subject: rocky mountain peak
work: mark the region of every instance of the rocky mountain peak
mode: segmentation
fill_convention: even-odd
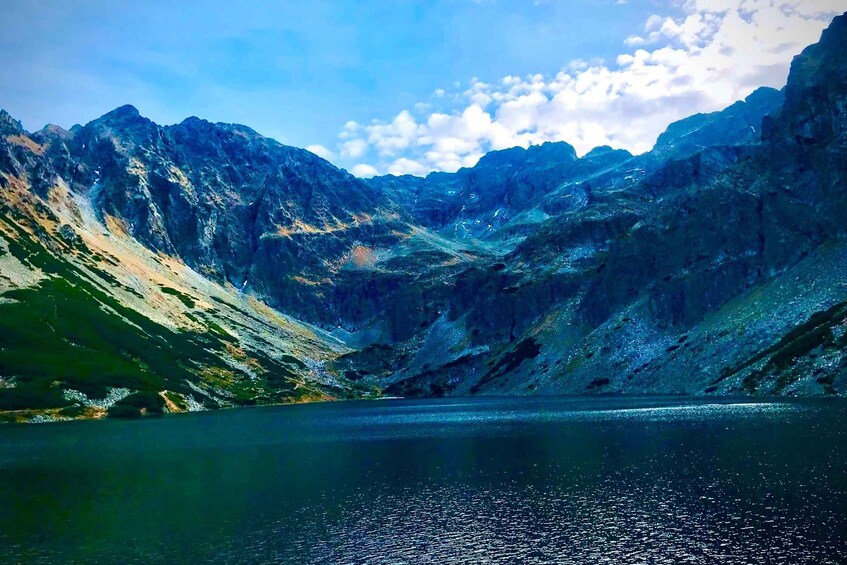
[[[847,60],[843,55],[847,50],[847,11],[843,15],[836,17],[828,28],[823,31],[819,42],[809,46],[796,56],[792,62],[788,82],[786,87],[788,103],[794,103],[804,87],[822,82],[830,83],[847,81]]]
[[[24,131],[20,122],[14,119],[7,111],[0,109],[0,134],[7,135],[13,135],[21,133]]]
[[[558,164],[575,161],[577,157],[574,147],[568,143],[563,141],[556,142],[545,142],[539,145],[532,145],[527,150],[527,156],[529,161],[549,161]]]
[[[150,120],[142,116],[133,105],[124,105],[109,112],[85,125],[82,129],[81,143],[88,144],[97,139],[110,138],[114,140],[124,147],[147,145],[155,142],[159,136],[159,127]]]
[[[759,87],[744,99],[744,103],[750,108],[756,109],[760,112],[768,112],[772,110],[775,105],[780,105],[783,100],[783,95],[780,90],[769,87]]]
[[[65,129],[60,126],[53,124],[48,124],[33,135],[41,137],[56,137],[62,139],[66,139],[71,138],[73,134],[69,131]]]
[[[603,155],[615,150],[609,145],[604,145],[600,146],[594,148],[584,155],[584,158],[591,158],[597,156]]]
[[[526,159],[527,149],[522,147],[513,147],[505,149],[492,151],[482,156],[475,166],[469,169],[474,170],[484,168],[495,168],[505,166],[511,166],[523,163]]]
[[[186,118],[178,124],[180,127],[193,128],[209,127],[213,124],[207,120],[200,118],[196,116],[191,116]]]
[[[116,108],[100,118],[102,119],[106,118],[111,119],[128,119],[140,117],[140,113],[137,108],[130,104],[126,104]]]
[[[761,125],[764,117],[777,113],[783,102],[783,92],[770,88],[759,88],[748,96],[744,101],[739,101],[721,111],[697,114],[673,123],[659,136],[652,152],[663,158],[682,158],[712,146],[737,146],[757,143],[761,137]]]
[[[847,136],[847,61],[847,13],[834,19],[832,23],[823,33],[819,42],[808,47],[793,59],[785,92],[785,104],[783,110],[769,125],[764,135],[772,141],[791,138],[813,143],[824,142],[833,138],[844,140]]]
[[[582,160],[607,159],[612,156],[620,159],[632,157],[632,154],[628,151],[624,149],[615,149],[608,145],[604,145],[595,148],[591,150],[582,157]]]

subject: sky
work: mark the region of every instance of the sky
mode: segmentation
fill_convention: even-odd
[[[817,39],[834,16],[847,10],[847,0],[320,0],[237,3],[229,0],[74,1],[25,0],[5,3],[0,28],[0,105],[32,132],[51,122],[65,127],[89,121],[121,105],[130,104],[158,124],[174,124],[189,116],[246,125],[285,144],[305,147],[358,176],[413,174],[471,166],[487,151],[552,141],[568,141],[581,155],[602,144],[638,153],[648,150],[669,123],[695,113],[720,110],[761,86],[783,87],[792,57]]]

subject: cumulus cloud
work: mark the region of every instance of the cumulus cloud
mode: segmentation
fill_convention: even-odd
[[[378,173],[422,175],[434,170],[452,171],[475,163],[486,151],[562,140],[570,142],[580,155],[599,145],[611,145],[639,153],[649,150],[668,123],[692,114],[718,110],[747,95],[758,86],[783,87],[792,57],[817,38],[834,16],[845,8],[845,0],[686,0],[682,17],[652,16],[624,42],[624,48],[612,65],[596,61],[571,61],[554,75],[508,76],[489,84],[473,78],[467,86],[433,91],[436,98],[453,103],[451,111],[426,111],[427,105],[419,105],[416,111],[403,110],[390,120],[376,120],[366,125],[348,121],[339,134],[341,156],[371,161],[354,167],[354,175],[366,176]]]
[[[429,171],[426,166],[412,159],[401,157],[390,163],[387,170],[388,173],[394,175],[415,175],[419,176],[424,175]]]
[[[419,134],[419,127],[414,118],[408,110],[403,110],[389,123],[385,124],[375,123],[365,128],[368,134],[367,141],[378,150],[380,157],[390,157],[406,149],[415,141]]]
[[[377,175],[378,173],[377,169],[370,165],[361,163],[352,167],[350,171],[354,176],[362,178],[369,178]]]
[[[306,147],[307,150],[322,158],[327,160],[331,160],[335,158],[334,152],[319,144],[314,144]]]
[[[366,140],[357,138],[346,141],[341,144],[341,156],[356,159],[361,157],[368,151],[369,145]]]
[[[338,136],[339,140],[345,140],[350,139],[356,137],[361,130],[361,126],[356,122],[351,120],[351,121],[346,122]]]

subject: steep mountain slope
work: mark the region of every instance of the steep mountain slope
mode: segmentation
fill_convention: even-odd
[[[783,100],[780,91],[761,88],[744,101],[722,111],[696,117],[697,126],[672,124],[653,152],[636,157],[625,151],[600,146],[579,159],[571,145],[561,142],[488,153],[476,166],[453,173],[432,173],[425,178],[388,176],[371,179],[366,182],[423,228],[459,245],[463,254],[445,257],[442,253],[432,257],[424,278],[419,275],[421,254],[392,251],[390,264],[376,260],[367,276],[369,289],[390,291],[377,302],[355,303],[355,308],[385,313],[389,316],[370,315],[365,324],[347,325],[352,330],[367,328],[367,337],[383,345],[412,340],[399,347],[402,361],[389,363],[384,369],[396,374],[425,338],[430,326],[446,311],[455,310],[456,292],[463,293],[461,270],[468,268],[489,268],[507,260],[507,254],[544,224],[604,199],[604,194],[616,191],[640,192],[663,190],[666,185],[696,182],[702,184],[736,162],[744,151],[745,144],[756,143],[747,120],[757,120],[756,132],[763,116],[776,111]],[[490,309],[488,316],[515,317],[518,327],[531,319],[555,301],[549,294],[545,299],[531,298],[535,307],[520,306],[517,314]],[[342,274],[334,279],[336,291],[349,296],[362,286]],[[724,144],[690,156],[693,143],[705,145],[719,142]],[[486,337],[485,328],[474,327],[449,330],[461,334],[471,331]],[[397,286],[405,289],[399,296],[390,292]],[[685,138],[676,150],[672,140]],[[453,363],[452,354],[444,359]]]
[[[736,103],[721,111],[708,114],[698,114],[671,124],[664,133],[659,136],[651,153],[661,157],[681,158],[714,146],[729,146],[753,144],[760,140],[763,117],[775,114],[783,104],[784,96],[782,92],[771,88],[763,87],[755,91],[744,100]]]
[[[368,390],[331,376],[322,365],[348,349],[325,333],[277,313],[255,300],[206,279],[175,257],[149,250],[128,235],[125,222],[107,213],[99,220],[88,197],[73,193],[61,177],[54,177],[52,186],[39,185],[41,195],[32,190],[44,170],[41,158],[51,149],[28,136],[5,113],[1,117],[0,157],[7,172],[0,176],[0,409],[13,419],[98,416],[106,412],[126,415],[264,403],[290,402],[368,394]]]
[[[847,154],[847,17],[838,17],[816,44],[795,59],[785,91],[763,89],[720,112],[695,116],[670,125],[651,152],[639,156],[602,146],[579,158],[565,142],[488,153],[474,168],[425,177],[382,177],[363,182],[306,151],[281,145],[243,126],[188,119],[174,126],[159,127],[128,105],[69,131],[51,125],[31,135],[0,111],[0,408],[16,419],[120,414],[372,395],[380,391],[401,395],[578,393],[827,394],[847,392]]]
[[[845,17],[839,17],[821,40],[795,60],[786,92],[786,102],[778,116],[764,121],[764,142],[761,146],[713,147],[680,160],[668,160],[619,187],[610,182],[586,183],[571,192],[573,202],[545,221],[501,261],[460,274],[446,320],[461,326],[465,341],[455,340],[457,356],[415,371],[393,370],[389,390],[398,394],[570,392],[813,393],[844,391],[847,375],[844,334],[847,269],[843,248],[847,214],[845,178],[844,106],[847,96],[844,69]]]
[[[379,207],[379,195],[347,174],[305,150],[283,146],[242,126],[212,124],[193,117],[165,129],[140,116],[133,107],[122,107],[63,137],[40,132],[33,138],[48,145],[48,152],[71,156],[53,164],[58,174],[67,180],[72,191],[89,196],[98,215],[110,214],[124,221],[131,235],[154,250],[177,256],[206,276],[254,293],[291,312],[325,322],[339,318],[321,283],[343,265],[351,248],[358,243],[396,242],[405,225],[393,211],[386,212]]]

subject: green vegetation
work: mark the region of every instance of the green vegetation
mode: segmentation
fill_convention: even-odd
[[[160,285],[163,293],[170,295],[175,296],[187,307],[191,309],[195,308],[195,303],[193,299],[188,295],[177,290],[163,285]]]
[[[778,370],[784,369],[793,363],[795,359],[808,353],[819,346],[833,345],[834,341],[831,326],[838,316],[847,313],[847,303],[840,303],[825,311],[814,313],[807,322],[795,328],[785,336],[772,348],[775,352],[767,364]]]
[[[16,403],[18,408],[33,407],[24,391],[37,391],[40,396],[55,383],[65,388],[76,389],[93,398],[105,398],[109,387],[124,387],[132,389],[157,391],[166,388],[187,393],[185,379],[196,377],[186,358],[195,363],[220,363],[219,359],[206,350],[213,345],[205,335],[174,331],[153,322],[77,279],[76,283],[62,278],[52,278],[44,281],[36,288],[11,291],[5,295],[16,302],[0,304],[0,374],[17,377],[15,389],[0,389],[0,404],[4,404],[3,399],[24,395],[25,401]],[[59,395],[47,395],[52,406],[66,405]]]
[[[0,377],[13,378],[14,386],[0,389],[0,410],[63,408],[61,415],[72,417],[85,411],[64,397],[63,389],[78,390],[93,399],[105,398],[114,386],[138,391],[115,404],[108,412],[109,417],[129,417],[162,413],[166,402],[158,392],[170,391],[168,398],[177,408],[185,409],[179,394],[198,394],[187,383],[191,382],[210,392],[223,391],[234,405],[294,401],[303,395],[314,395],[316,390],[298,387],[298,374],[306,365],[288,354],[279,362],[263,352],[245,352],[234,346],[238,341],[218,324],[193,317],[209,329],[204,332],[170,328],[153,321],[114,298],[71,263],[55,255],[14,223],[8,221],[7,226],[18,233],[17,237],[4,239],[11,254],[25,265],[49,275],[35,287],[15,289],[2,295],[10,300],[0,303]],[[162,292],[176,296],[189,308],[195,307],[192,298],[174,289],[162,286]],[[243,369],[232,369],[225,359],[234,359]],[[102,281],[112,285],[120,284],[113,277],[103,276]],[[209,408],[218,405],[210,398],[202,398]]]
[[[779,392],[793,381],[787,370],[800,358],[808,354],[818,347],[830,347],[836,345],[832,330],[833,325],[841,322],[847,314],[847,301],[835,305],[824,311],[816,312],[805,322],[797,326],[772,346],[749,359],[735,368],[724,368],[720,377],[714,384],[764,359],[770,357],[761,370],[753,371],[743,381],[744,390],[750,393],[756,392],[760,381],[771,372],[781,373],[774,392]]]

